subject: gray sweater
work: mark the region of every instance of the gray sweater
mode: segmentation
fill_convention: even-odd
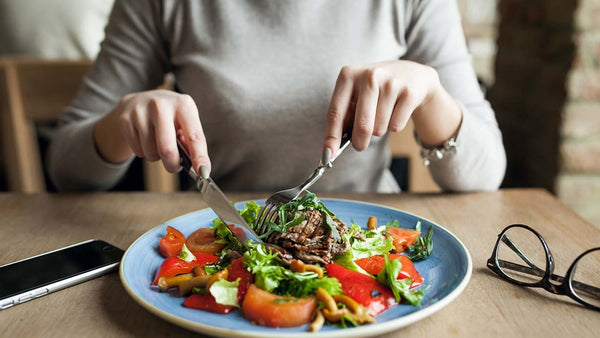
[[[51,178],[60,190],[109,189],[123,176],[130,163],[112,164],[103,160],[96,151],[92,136],[93,125],[99,118],[113,110],[125,94],[152,89],[161,84],[165,73],[173,72],[179,90],[192,96],[196,103],[207,139],[213,177],[223,189],[272,191],[298,184],[308,176],[319,162],[325,131],[326,113],[337,76],[342,66],[398,59],[410,60],[432,66],[438,71],[442,84],[462,107],[463,119],[457,138],[457,152],[431,164],[431,174],[442,189],[454,191],[489,190],[497,189],[504,175],[506,160],[501,135],[492,109],[481,93],[472,67],[455,1],[448,0],[360,1],[328,0],[266,0],[210,1],[191,0],[135,1],[116,0],[99,55],[73,102],[62,116],[60,126],[50,145],[48,167]],[[388,137],[374,137],[368,150],[361,152],[349,149],[338,158],[334,166],[311,190],[318,191],[364,191],[397,192],[399,188],[389,171],[390,157]]]

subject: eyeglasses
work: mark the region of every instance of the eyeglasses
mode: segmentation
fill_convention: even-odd
[[[539,233],[527,225],[519,224],[514,224],[505,228],[499,235],[491,257],[487,260],[487,267],[510,282],[518,285],[530,287],[540,287],[554,294],[565,295],[593,310],[600,311],[600,247],[590,249],[579,255],[571,265],[564,277],[553,274],[554,268],[554,259],[545,241]]]

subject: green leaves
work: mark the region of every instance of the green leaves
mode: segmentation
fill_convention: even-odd
[[[377,276],[377,281],[385,285],[389,286],[393,293],[397,302],[399,302],[404,299],[414,306],[418,305],[423,297],[423,290],[409,290],[413,280],[411,278],[397,279],[397,277],[402,269],[402,265],[399,259],[395,259],[389,260],[386,254],[384,255],[385,261],[385,266]]]
[[[430,256],[432,252],[433,248],[432,233],[433,235],[433,226],[430,226],[427,237],[418,237],[417,242],[408,248],[408,256],[413,262],[415,261],[422,260]]]
[[[335,241],[337,241],[341,238],[333,219],[334,214],[319,200],[315,194],[307,191],[305,195],[301,198],[279,206],[277,210],[278,217],[277,219],[277,223],[271,222],[266,222],[269,228],[268,232],[260,236],[260,238],[267,238],[274,232],[284,233],[291,227],[295,226],[303,222],[306,216],[299,211],[310,210],[315,210],[319,211],[325,215],[325,223],[329,228]]]
[[[277,254],[267,250],[264,245],[254,242],[247,242],[248,249],[243,257],[243,264],[254,274],[255,280],[255,284],[262,289],[280,295],[286,296],[303,297],[309,295],[314,295],[319,287],[324,289],[331,294],[341,294],[341,284],[336,278],[326,277],[319,278],[317,274],[313,272],[302,272],[304,273],[293,272],[280,264]]]

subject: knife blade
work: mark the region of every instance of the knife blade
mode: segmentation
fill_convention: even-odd
[[[196,173],[192,166],[191,159],[183,145],[178,140],[177,143],[179,152],[181,159],[181,164],[183,168],[194,182],[195,187],[200,193],[202,198],[216,214],[225,224],[229,224],[240,225],[245,229],[253,236],[255,240],[262,242],[258,236],[234,207],[232,202],[228,199],[211,177],[204,178]]]

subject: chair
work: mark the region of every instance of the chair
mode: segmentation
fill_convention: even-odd
[[[407,190],[410,192],[425,193],[442,191],[433,180],[428,170],[423,163],[420,153],[420,149],[413,136],[414,127],[411,119],[406,128],[398,133],[392,133],[390,136],[390,144],[393,160],[403,159],[407,161],[406,169],[399,173],[394,173],[397,175],[407,175]]]
[[[27,193],[43,192],[47,190],[36,129],[36,123],[54,123],[61,112],[73,98],[84,76],[91,65],[90,61],[43,60],[13,57],[15,58],[0,58],[0,128],[2,135],[3,154],[6,171],[8,190]],[[144,161],[143,169],[144,175],[144,189],[148,191],[161,192],[171,192],[179,189],[177,176],[169,173],[162,167],[161,163]]]

